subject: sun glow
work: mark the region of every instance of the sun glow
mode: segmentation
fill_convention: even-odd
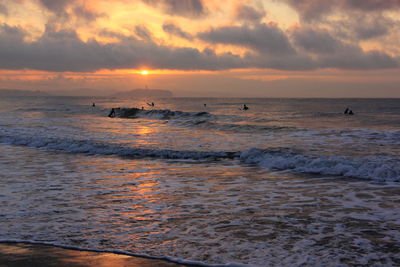
[[[147,70],[142,70],[141,69],[140,74],[145,76],[148,75],[149,75],[149,71]]]

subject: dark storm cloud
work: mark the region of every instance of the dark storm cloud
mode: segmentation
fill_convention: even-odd
[[[275,25],[270,23],[269,25],[261,23],[262,24],[256,24],[251,27],[246,25],[240,26],[229,26],[217,28],[213,28],[207,31],[199,33],[198,37],[203,40],[208,42],[215,43],[233,45],[249,48],[260,53],[283,54],[295,54],[295,50],[293,48],[284,32]]]
[[[263,10],[258,10],[251,6],[244,5],[240,5],[236,7],[236,11],[235,12],[236,18],[243,21],[258,22],[265,16],[265,11]]]
[[[334,10],[340,10],[344,12],[358,11],[375,12],[379,12],[387,10],[393,10],[400,9],[400,0],[339,0],[335,1],[317,0],[280,0],[287,3],[291,6],[298,11],[302,19],[306,20],[310,20],[317,19],[326,14]]]
[[[171,35],[174,35],[184,39],[191,40],[194,38],[188,33],[182,30],[181,28],[174,24],[170,23],[164,23],[162,27],[165,32]]]
[[[191,18],[200,17],[206,14],[206,10],[202,0],[142,0],[143,2],[152,6],[158,7],[162,8],[164,12],[170,15],[186,17],[193,17]]]

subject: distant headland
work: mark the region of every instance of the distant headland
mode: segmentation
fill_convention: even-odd
[[[63,90],[53,91],[33,91],[27,90],[5,89],[0,89],[0,96],[71,96],[94,97],[104,97],[127,98],[168,98],[173,97],[172,92],[168,90],[156,89],[137,89],[126,91],[114,91],[101,89],[97,90],[92,88],[82,88],[80,89]]]

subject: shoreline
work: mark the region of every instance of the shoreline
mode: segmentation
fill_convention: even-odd
[[[152,258],[144,256],[135,255],[131,255],[115,252],[105,252],[86,249],[68,248],[61,246],[47,244],[43,244],[31,242],[22,242],[2,241],[0,244],[0,267],[40,266],[80,267],[99,266],[104,267],[111,266],[138,267],[197,267],[201,265],[191,264],[182,264],[163,259]]]

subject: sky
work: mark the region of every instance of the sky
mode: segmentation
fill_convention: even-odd
[[[69,90],[86,91],[91,94],[146,88],[170,90],[177,96],[220,97],[400,97],[400,0],[176,0],[0,0],[0,89],[40,90],[53,92]]]

